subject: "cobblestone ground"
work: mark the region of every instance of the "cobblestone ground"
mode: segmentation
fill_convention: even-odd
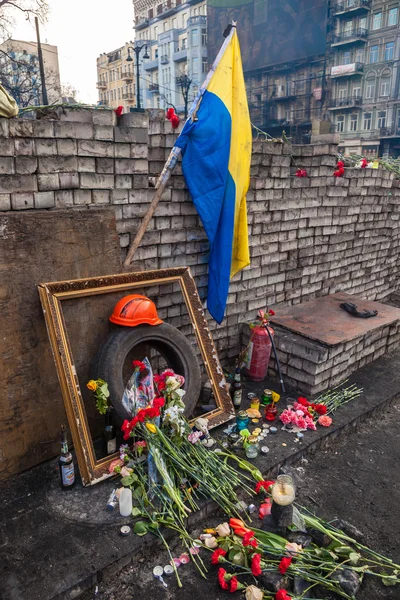
[[[351,523],[363,532],[365,544],[389,556],[396,562],[400,562],[399,526],[400,516],[400,480],[399,476],[400,444],[398,433],[400,416],[400,400],[384,416],[361,426],[355,431],[343,438],[334,441],[329,449],[320,452],[295,466],[301,481],[298,491],[298,500],[328,520],[338,517]],[[141,559],[101,585],[97,597],[93,593],[83,596],[84,600],[95,598],[99,600],[130,600],[144,597],[148,600],[196,600],[202,598],[213,600],[221,600],[232,596],[220,590],[216,582],[216,567],[210,567],[208,580],[202,579],[191,564],[179,569],[183,585],[179,590],[173,578],[168,580],[168,588],[164,588],[151,576],[154,565],[165,565],[168,561],[167,554],[163,549],[148,558]],[[359,600],[400,600],[400,588],[385,588],[377,581],[366,578],[357,596]],[[203,525],[212,525],[221,520],[218,516]],[[181,552],[177,547],[175,555]],[[326,595],[327,600],[333,597]]]

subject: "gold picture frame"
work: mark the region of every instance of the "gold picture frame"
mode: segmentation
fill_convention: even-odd
[[[83,485],[92,485],[111,476],[108,471],[109,464],[120,454],[115,454],[97,460],[95,453],[79,382],[63,313],[63,301],[103,294],[130,291],[138,287],[178,283],[189,315],[212,388],[217,408],[203,415],[208,421],[211,429],[233,418],[235,414],[224,376],[193,277],[188,267],[175,268],[129,273],[83,279],[40,284],[38,288],[62,394]]]

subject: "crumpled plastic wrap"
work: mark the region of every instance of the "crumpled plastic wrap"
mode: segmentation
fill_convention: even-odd
[[[0,84],[0,117],[12,118],[17,116],[19,110],[16,102]]]

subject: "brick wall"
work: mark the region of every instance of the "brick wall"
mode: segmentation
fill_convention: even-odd
[[[347,169],[344,179],[336,179],[332,176],[336,162],[337,147],[333,145],[292,146],[276,142],[256,141],[253,148],[252,177],[248,200],[251,257],[252,265],[235,277],[231,285],[226,318],[221,327],[209,321],[222,361],[236,355],[240,346],[240,324],[254,316],[258,308],[284,303],[296,303],[341,290],[363,295],[370,299],[382,299],[398,288],[400,230],[399,221],[400,184],[387,171]],[[122,260],[154,193],[148,182],[159,174],[176,137],[160,110],[125,115],[116,122],[114,112],[101,110],[64,111],[59,109],[47,118],[34,121],[18,119],[0,120],[0,211],[44,209],[57,213],[57,209],[94,208],[110,205],[115,207]],[[179,164],[135,256],[134,269],[148,269],[187,265],[193,270],[202,299],[206,297],[208,242],[185,186]],[[161,317],[189,334],[190,330],[187,314],[182,305],[180,295],[171,289],[165,295],[160,288],[158,303]],[[297,167],[306,168],[309,177],[302,179],[293,176]]]

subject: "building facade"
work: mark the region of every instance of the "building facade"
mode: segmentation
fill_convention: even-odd
[[[172,106],[182,114],[194,98],[208,70],[207,53],[207,33],[206,0],[163,0],[133,0],[135,20],[136,44],[140,46],[146,44],[149,58],[140,61],[140,82],[142,105],[148,108],[167,108]]]
[[[386,154],[400,156],[400,118],[399,73],[400,44],[399,33],[399,2],[395,0],[345,0],[332,6],[331,15],[335,21],[334,25],[335,31],[331,44],[331,93],[329,111],[336,130],[341,136],[341,150],[348,154],[355,153],[371,157]]]
[[[18,40],[8,39],[0,45],[0,83],[16,101],[19,107],[35,106],[43,104],[41,80],[39,64],[37,43]],[[61,88],[57,46],[41,43],[48,100],[49,104],[61,101]]]
[[[134,55],[133,51],[134,43],[131,41],[126,43],[122,47],[107,53],[101,54],[97,59],[97,85],[100,104],[109,106],[115,109],[119,106],[124,106],[124,112],[129,112],[131,108],[136,107],[136,91],[134,61]]]

